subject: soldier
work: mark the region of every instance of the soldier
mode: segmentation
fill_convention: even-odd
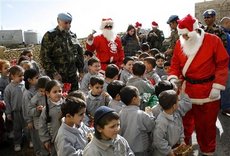
[[[157,24],[154,20],[152,23],[152,30],[148,33],[147,38],[147,42],[150,46],[150,49],[155,48],[156,48],[161,51],[162,45],[163,39],[164,41],[164,36],[163,31],[159,30],[158,27],[158,22]]]
[[[63,82],[61,83],[71,83],[72,85],[71,90],[75,90],[78,89],[78,83],[77,70],[81,76],[83,72],[84,61],[83,58],[83,52],[82,47],[81,47],[77,38],[76,34],[70,31],[72,17],[70,13],[60,13],[57,18],[58,26],[55,28],[51,30],[46,32],[42,39],[40,55],[42,61],[42,65],[45,70],[46,74],[52,78],[58,80]]]
[[[167,42],[168,43],[168,47],[166,51],[165,52],[165,53],[167,60],[171,61],[170,60],[173,54],[174,47],[176,43],[176,42],[179,38],[178,32],[177,29],[178,22],[176,21],[180,19],[179,18],[177,15],[171,15],[168,20],[167,23],[168,24],[169,24],[171,30],[171,34],[170,34],[169,38],[168,38],[163,42],[165,43]]]
[[[204,26],[204,31],[209,33],[214,34],[220,37],[226,49],[227,47],[227,37],[225,33],[220,26],[215,23],[216,17],[216,11],[213,9],[209,9],[205,11],[204,11],[203,15],[204,19],[204,21],[206,24],[206,26]]]

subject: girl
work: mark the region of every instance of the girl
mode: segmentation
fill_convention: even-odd
[[[24,88],[24,82],[23,80],[24,76],[24,72],[23,68],[17,65],[12,67],[11,67],[9,71],[10,73],[9,78],[10,76],[11,81],[7,86],[5,89],[4,94],[4,100],[6,104],[6,111],[5,111],[7,119],[13,122],[14,142],[14,149],[15,151],[19,151],[21,150],[22,136],[22,131],[24,127],[24,121],[22,111],[22,99]]]
[[[39,135],[41,140],[45,147],[48,152],[50,152],[51,156],[56,156],[57,154],[55,149],[53,145],[56,135],[61,124],[61,104],[63,103],[62,94],[62,90],[61,85],[58,81],[54,80],[53,80],[49,82],[48,82],[45,88],[46,96],[45,95],[46,101],[46,105],[45,107],[42,111],[39,121]]]
[[[118,135],[119,127],[120,123],[119,119],[119,115],[112,109],[103,105],[96,110],[94,117],[94,124],[95,132],[94,136],[91,141],[85,148],[83,154],[85,156],[93,156],[91,155],[98,156],[102,156],[100,155],[107,156],[134,156],[134,155],[129,146],[128,143],[122,136]]]
[[[89,128],[82,122],[85,115],[86,109],[86,104],[82,99],[78,98],[72,96],[72,97],[67,98],[66,102],[63,103],[61,107],[62,115],[64,117],[64,121],[58,131],[57,138],[56,136],[55,143],[55,147],[57,151],[58,156],[82,155],[83,151],[83,150],[87,144],[89,139],[88,136],[92,136],[89,134],[92,134],[90,128]]]
[[[5,134],[4,123],[3,115],[5,108],[4,98],[3,94],[4,96],[4,91],[6,87],[9,83],[9,73],[10,63],[9,61],[0,59],[0,75],[1,73],[0,80],[0,143],[2,143],[4,139],[4,132]]]
[[[38,155],[40,152],[40,148],[36,142],[35,140],[38,139],[38,135],[34,134],[36,133],[34,129],[33,124],[32,116],[29,116],[28,111],[29,105],[32,98],[35,94],[36,93],[36,89],[35,87],[37,83],[38,79],[38,77],[39,73],[34,69],[29,69],[25,71],[24,76],[25,86],[26,90],[23,92],[22,103],[22,107],[23,115],[26,125],[29,134],[27,134],[31,137],[32,141],[32,143],[30,140],[29,147],[33,147],[34,144],[34,150],[36,155]]]

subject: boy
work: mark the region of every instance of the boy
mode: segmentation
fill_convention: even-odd
[[[135,60],[131,57],[125,57],[124,61],[123,62],[123,70],[121,72],[120,76],[120,80],[124,82],[126,84],[129,78],[131,78],[133,76],[132,73],[132,69],[134,61]]]
[[[109,64],[106,68],[105,73],[105,79],[104,83],[105,81],[103,88],[104,91],[107,91],[107,87],[109,83],[111,83],[113,80],[117,80],[118,79],[119,69],[117,66],[118,65],[113,64]]]
[[[83,71],[84,73],[88,73],[88,60],[93,57],[93,53],[91,51],[87,51],[87,49],[84,54],[84,64]]]
[[[81,90],[86,94],[88,93],[89,89],[89,83],[90,79],[92,76],[103,77],[103,75],[98,72],[101,70],[101,66],[100,62],[98,58],[93,58],[95,57],[91,58],[90,58],[88,62],[88,66],[89,70],[87,74],[85,74],[81,82],[80,89]]]
[[[165,75],[164,75],[160,78],[163,80],[167,80],[170,69],[170,66],[172,64],[168,61],[167,60],[164,64],[164,72],[167,74]]]
[[[158,75],[155,71],[156,62],[154,57],[146,57],[144,60],[144,64],[146,68],[145,77],[150,81],[152,85],[154,85],[161,81],[160,77]]]
[[[125,87],[125,85],[122,81],[116,80],[114,80],[114,81],[110,83],[107,87],[107,91],[112,98],[113,99],[109,102],[108,107],[112,108],[113,109],[118,113],[119,113],[121,109],[125,106],[123,102],[120,101],[121,99],[119,94],[121,89]]]
[[[192,107],[191,103],[189,104],[185,104],[183,105],[184,109],[177,109],[179,108],[178,101],[178,97],[177,93],[173,90],[167,90],[162,92],[161,92],[159,96],[159,103],[163,110],[158,116],[156,120],[156,125],[154,131],[153,139],[154,155],[161,156],[167,155],[169,156],[173,156],[175,155],[173,151],[174,148],[185,145],[184,138],[184,130],[182,120],[182,116],[184,116],[187,111]]]
[[[136,156],[150,155],[148,149],[150,145],[150,139],[148,133],[150,133],[153,129],[155,125],[155,119],[154,117],[149,115],[143,111],[139,109],[140,101],[139,92],[137,88],[133,86],[127,86],[123,88],[122,88],[120,92],[121,101],[126,105],[120,112],[120,116],[121,126],[120,133],[128,142],[131,148],[135,155]]]
[[[87,114],[88,112],[90,116],[94,116],[94,114],[97,108],[101,106],[105,105],[107,106],[111,99],[111,98],[107,93],[103,91],[103,86],[104,82],[103,78],[99,77],[96,77],[94,76],[90,78],[90,90],[86,98],[87,110]]]
[[[156,65],[155,70],[157,74],[158,74],[160,78],[164,75],[167,75],[164,70],[164,66],[165,58],[164,54],[160,53],[158,54],[156,54],[155,57],[156,61]]]

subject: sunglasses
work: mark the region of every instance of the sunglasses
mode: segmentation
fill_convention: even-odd
[[[112,26],[111,25],[107,25],[103,28],[112,28]]]

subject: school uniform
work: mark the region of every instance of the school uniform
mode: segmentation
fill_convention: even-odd
[[[100,140],[98,139],[94,136],[92,140],[90,142],[85,148],[83,152],[83,156],[134,156],[134,154],[130,148],[128,142],[122,136],[118,135],[117,136],[115,139],[111,140]]]
[[[58,133],[55,140],[55,149],[57,149],[57,155],[60,156],[82,156],[83,154],[83,150],[88,143],[88,139],[87,137],[88,133],[92,132],[93,131],[89,128],[83,123],[81,123],[80,127],[71,127],[66,124],[63,121],[58,131]]]
[[[120,127],[120,135],[124,137],[128,142],[131,148],[135,155],[144,155],[142,156],[148,155],[148,150],[150,146],[150,138],[148,134],[148,133],[152,132],[153,129],[155,125],[155,119],[154,117],[149,115],[143,111],[139,109],[139,107],[135,105],[128,105],[130,106],[125,106],[120,112],[120,119],[121,123]]]
[[[123,69],[121,72],[120,76],[120,80],[124,82],[126,84],[129,78],[130,78],[134,75],[126,69]]]
[[[109,102],[108,107],[109,107],[115,110],[115,112],[119,113],[120,112],[122,108],[126,106],[122,101],[118,101],[113,99]]]
[[[150,81],[152,85],[154,85],[161,81],[161,79],[154,69],[152,71],[148,72],[146,72],[144,76]]]

